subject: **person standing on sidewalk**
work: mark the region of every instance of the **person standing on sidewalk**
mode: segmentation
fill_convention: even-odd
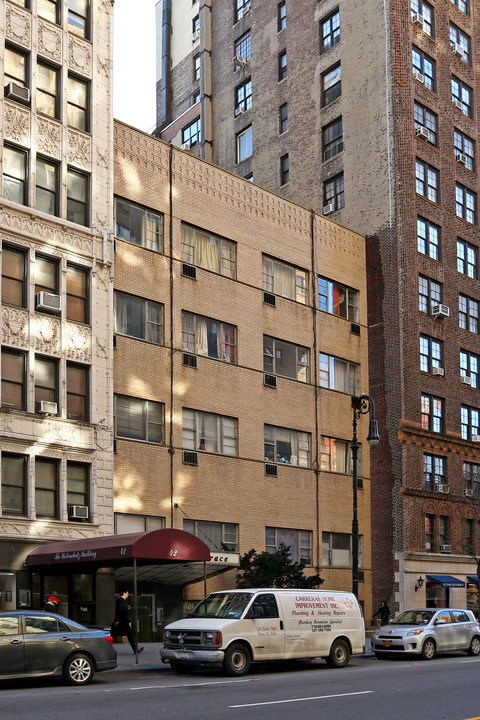
[[[388,606],[386,600],[382,600],[378,609],[373,615],[373,619],[374,618],[379,615],[380,615],[381,626],[387,625],[389,621],[390,611]]]
[[[123,588],[119,597],[116,602],[115,612],[115,616],[111,626],[111,634],[115,642],[119,636],[126,636],[134,653],[138,652],[139,653],[143,652],[144,647],[136,649],[135,643],[131,627],[131,622],[128,615],[129,607],[127,600],[130,592],[125,588]]]

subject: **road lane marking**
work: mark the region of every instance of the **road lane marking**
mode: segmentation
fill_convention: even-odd
[[[129,690],[137,690],[158,689],[171,688],[180,689],[186,687],[197,687],[201,686],[222,685],[234,683],[239,684],[241,683],[252,682],[252,679],[245,679],[243,680],[218,681],[199,683],[191,683],[168,685],[142,686],[130,687]]]
[[[329,695],[321,696],[307,697],[283,700],[272,701],[253,703],[237,705],[227,706],[230,708],[239,708],[259,706],[279,704],[298,702],[314,700],[334,698],[354,696],[365,694],[372,694],[374,691],[361,691],[359,692],[355,692]]]

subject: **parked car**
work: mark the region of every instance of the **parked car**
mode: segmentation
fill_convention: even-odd
[[[431,609],[425,608],[407,610],[401,613],[388,624],[377,629],[372,638],[372,647],[377,658],[383,659],[388,656],[410,654],[416,654],[427,660],[432,659],[437,652],[464,651],[471,655],[476,656],[480,655],[480,626],[472,611],[463,609],[445,608]]]
[[[45,676],[63,676],[65,682],[74,685],[83,685],[91,681],[95,673],[115,668],[117,664],[117,656],[111,636],[100,630],[91,630],[67,618],[56,614],[29,610],[8,612],[0,612],[0,679],[9,679]]]

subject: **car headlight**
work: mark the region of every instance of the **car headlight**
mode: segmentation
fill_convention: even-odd
[[[410,630],[406,632],[406,636],[411,636],[418,635],[424,632],[424,629],[422,628],[417,628],[419,629],[411,630]]]
[[[164,640],[169,640],[171,636],[171,632],[169,630],[165,630],[164,633]]]
[[[221,644],[221,634],[217,632],[205,632],[204,635],[204,644],[207,645],[216,645],[220,646]]]

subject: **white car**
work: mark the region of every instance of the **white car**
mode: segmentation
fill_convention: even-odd
[[[471,655],[476,656],[480,655],[480,626],[472,611],[463,609],[445,608],[431,609],[430,608],[407,610],[401,613],[388,624],[377,629],[372,638],[372,648],[377,658],[382,659],[386,657],[395,655],[416,654],[429,661],[439,652],[464,651]]]

